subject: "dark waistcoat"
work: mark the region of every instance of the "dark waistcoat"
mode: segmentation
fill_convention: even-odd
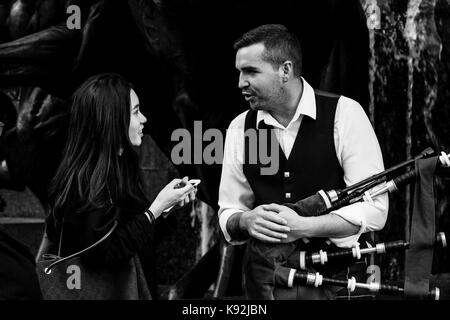
[[[343,172],[336,155],[334,140],[334,122],[337,104],[339,96],[315,90],[316,106],[316,120],[304,115],[288,160],[275,138],[271,140],[276,142],[279,153],[278,159],[271,159],[279,162],[279,169],[274,175],[262,175],[260,169],[271,166],[262,164],[258,156],[258,163],[250,163],[254,156],[249,153],[255,142],[245,139],[243,172],[255,195],[254,207],[263,204],[275,203],[279,204],[298,201],[314,194],[321,189],[327,190],[345,187]],[[245,130],[257,128],[257,111],[251,110],[246,114],[245,125]],[[270,134],[265,136],[256,135],[258,140],[257,147],[263,138],[269,146],[266,150],[270,150]],[[257,130],[264,128],[268,129],[273,128],[261,121]]]

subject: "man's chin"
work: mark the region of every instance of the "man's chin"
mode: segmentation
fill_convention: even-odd
[[[261,110],[260,106],[256,104],[249,103],[249,105],[251,109],[256,111]]]

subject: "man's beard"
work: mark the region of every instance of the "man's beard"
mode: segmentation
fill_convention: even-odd
[[[254,110],[263,110],[261,101],[260,99],[256,97],[252,97],[248,102],[251,109]]]

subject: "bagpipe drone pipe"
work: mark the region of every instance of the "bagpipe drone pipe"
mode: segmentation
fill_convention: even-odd
[[[438,156],[430,147],[417,156],[369,178],[341,190],[319,191],[314,195],[294,203],[282,204],[292,209],[302,216],[316,216],[326,214],[343,207],[357,202],[368,201],[384,193],[394,193],[402,187],[414,183],[414,201],[410,224],[410,239],[378,243],[361,249],[358,244],[351,248],[325,249],[311,252],[305,251],[298,251],[291,255],[285,265],[275,268],[277,285],[292,286],[296,284],[317,287],[324,285],[347,288],[350,293],[357,289],[366,290],[372,294],[389,295],[399,295],[408,299],[450,299],[448,295],[450,288],[450,274],[444,274],[432,275],[433,254],[448,250],[447,241],[449,235],[443,232],[436,231],[435,201],[434,196],[433,181],[434,175],[449,177],[450,167],[449,155],[443,152]],[[405,251],[405,280],[401,283],[390,284],[382,283],[380,279],[376,282],[358,283],[354,277],[344,278],[329,277],[320,273],[320,267],[334,264],[343,267],[349,266],[370,255],[377,255],[386,254],[397,251]],[[310,266],[315,268],[318,272],[311,272]],[[413,169],[407,168],[414,165]]]
[[[431,148],[427,148],[417,156],[380,173],[372,176],[362,181],[341,190],[327,190],[329,191],[319,190],[316,194],[295,203],[285,203],[284,205],[292,209],[302,216],[319,216],[348,205],[360,201],[369,201],[373,198],[387,192],[392,193],[416,180],[417,174],[417,170],[410,170],[404,173],[399,173],[400,170],[404,169],[413,164],[417,161],[427,159],[436,159],[436,164],[439,164],[438,169],[440,171],[450,169],[450,163],[449,156],[443,152],[440,156],[435,156],[435,152]]]

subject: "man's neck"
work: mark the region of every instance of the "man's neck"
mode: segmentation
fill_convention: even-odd
[[[290,122],[294,116],[303,93],[303,85],[301,79],[294,79],[291,83],[287,85],[286,89],[286,93],[287,97],[286,102],[282,104],[278,110],[270,112],[271,114],[282,126],[287,127]]]

